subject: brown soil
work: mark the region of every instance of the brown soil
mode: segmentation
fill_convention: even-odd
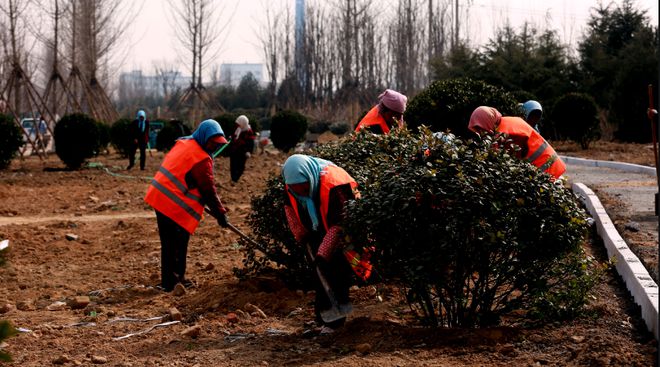
[[[0,239],[11,240],[6,265],[0,268],[0,318],[9,320],[16,326],[32,330],[9,339],[3,348],[13,356],[15,365],[27,366],[104,364],[114,366],[253,366],[308,365],[345,366],[497,366],[572,365],[653,366],[657,345],[646,329],[624,286],[610,273],[596,288],[589,308],[592,316],[536,327],[510,325],[484,330],[436,329],[420,328],[395,287],[385,287],[382,303],[377,300],[373,286],[352,289],[355,310],[344,328],[332,335],[307,337],[305,323],[313,318],[312,294],[286,288],[282,283],[267,276],[240,283],[232,274],[232,267],[242,266],[236,235],[218,227],[213,220],[205,219],[189,245],[187,275],[198,285],[179,297],[153,289],[159,278],[160,247],[154,213],[141,201],[149,181],[163,157],[155,152],[145,172],[121,170],[127,163],[113,154],[95,160],[116,173],[142,176],[146,179],[113,176],[98,167],[72,172],[57,169],[63,167],[55,156],[43,162],[34,157],[14,162],[10,169],[0,172]],[[227,160],[220,160],[216,167],[218,188],[230,211],[229,220],[245,230],[250,198],[260,192],[269,173],[277,172],[285,157],[278,154],[263,154],[250,159],[240,186],[229,186]],[[144,330],[168,319],[141,322],[115,321],[118,317],[145,318],[167,315],[174,306],[183,315],[180,323],[156,328],[146,333],[119,340],[113,338]],[[47,310],[57,301],[66,301],[89,294],[92,303],[84,309]],[[194,325],[200,327],[195,339],[181,333]],[[606,255],[588,245],[588,250],[604,261]],[[266,314],[264,319],[247,303],[257,306]],[[67,241],[66,234],[78,235],[77,240]]]

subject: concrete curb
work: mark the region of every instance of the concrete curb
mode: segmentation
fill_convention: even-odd
[[[623,279],[635,302],[641,306],[642,316],[648,328],[654,335],[656,340],[660,340],[659,334],[658,313],[659,290],[657,284],[653,281],[648,272],[639,259],[629,248],[616,229],[598,198],[591,189],[581,183],[573,183],[572,190],[579,195],[596,222],[598,233],[603,239],[609,257],[615,257],[617,271]]]
[[[652,176],[656,176],[656,170],[654,167],[650,167],[636,164],[627,163],[611,161],[594,160],[574,157],[564,156],[560,156],[564,163],[584,166],[599,167],[611,168],[628,172],[637,173],[647,174]]]

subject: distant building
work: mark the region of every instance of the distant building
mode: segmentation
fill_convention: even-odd
[[[230,85],[235,87],[239,85],[242,78],[249,73],[252,73],[253,77],[258,81],[260,85],[263,83],[263,64],[257,63],[224,63],[220,65],[220,84],[225,85]]]
[[[190,76],[182,76],[180,72],[176,71],[172,71],[161,73],[157,75],[144,75],[141,70],[136,70],[129,72],[121,73],[119,77],[119,98],[124,100],[139,97],[149,96],[158,97],[162,97],[166,95],[170,95],[178,90],[184,90],[189,87],[192,79]]]

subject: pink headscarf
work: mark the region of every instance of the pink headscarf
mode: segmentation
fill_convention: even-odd
[[[392,111],[400,113],[404,113],[406,108],[407,98],[406,96],[400,93],[390,89],[386,89],[378,98],[380,103]]]
[[[483,131],[488,131],[490,132],[494,131],[496,126],[499,122],[502,116],[500,112],[496,109],[492,107],[484,106],[480,106],[474,110],[470,118],[468,129],[476,133]]]

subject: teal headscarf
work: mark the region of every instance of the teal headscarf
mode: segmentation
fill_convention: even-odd
[[[281,171],[286,185],[308,182],[310,185],[310,197],[305,197],[292,193],[299,204],[306,208],[312,223],[313,230],[317,231],[319,222],[318,214],[314,200],[318,197],[320,185],[320,174],[324,167],[334,164],[332,162],[318,158],[299,154],[294,154],[286,160]]]
[[[138,120],[138,125],[141,132],[144,132],[145,130],[146,118],[146,114],[144,110],[139,110],[137,113],[136,119]],[[141,117],[144,119],[140,120],[140,118]]]
[[[217,135],[225,136],[225,135],[219,123],[213,119],[209,119],[202,122],[192,134],[192,135],[182,137],[179,139],[194,139],[203,149],[205,146],[207,141],[211,138]],[[214,152],[207,152],[212,158]]]

